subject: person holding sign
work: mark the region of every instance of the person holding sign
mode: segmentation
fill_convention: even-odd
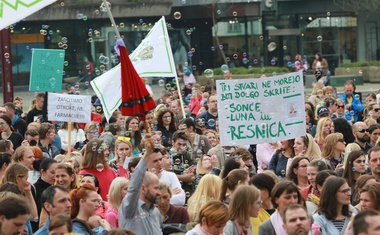
[[[68,132],[68,127],[69,123],[68,122],[64,122],[64,123],[60,128],[58,132],[59,137],[61,138],[61,142],[62,144],[61,146],[62,150],[67,151],[70,145],[71,149],[72,148],[77,145],[81,145],[79,144],[82,143],[87,139],[84,132],[76,122],[72,123],[70,123],[71,125],[71,133]],[[71,134],[71,142],[69,145],[68,140],[69,134]]]

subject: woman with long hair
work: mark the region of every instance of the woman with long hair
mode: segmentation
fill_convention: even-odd
[[[308,133],[304,136],[298,137],[295,139],[293,149],[294,147],[295,156],[304,156],[308,158],[311,161],[315,159],[319,159],[321,158],[321,154],[320,150],[316,144],[315,143],[313,137],[309,134]]]
[[[105,216],[105,218],[112,227],[117,228],[119,227],[118,222],[118,210],[120,206],[123,199],[127,193],[127,190],[129,186],[129,180],[123,177],[116,177],[111,184],[108,195],[109,198],[108,203],[108,208],[109,208]]]
[[[315,179],[315,184],[316,190],[318,193],[318,197],[317,194],[309,195],[309,196],[306,202],[306,207],[309,214],[314,214],[318,207],[320,200],[320,198],[319,198],[323,188],[324,182],[330,177],[337,177],[337,173],[333,171],[329,170],[321,170],[317,175]]]
[[[257,217],[251,217],[251,221],[253,228],[253,234],[258,234],[258,227],[264,222],[269,219],[271,215],[275,212],[275,210],[271,201],[271,192],[273,188],[276,184],[276,182],[272,177],[267,174],[263,173],[259,173],[259,174],[253,176],[250,182],[250,184],[256,187],[260,190],[260,196],[262,203],[259,213]]]
[[[285,180],[276,184],[271,193],[271,198],[273,206],[277,209],[270,217],[270,218],[259,226],[258,234],[273,235],[285,235],[286,233],[283,228],[283,224],[282,215],[285,208],[292,204],[298,204],[305,205],[303,198],[297,186],[293,182]]]
[[[127,170],[127,166],[132,153],[132,145],[128,137],[118,136],[115,142],[115,153],[114,157],[110,162],[110,167],[112,167],[115,171],[118,177],[122,177],[129,178],[129,175]]]
[[[78,123],[74,122],[71,123],[71,143],[68,143],[69,135],[68,131],[69,123],[65,121],[58,131],[58,135],[61,139],[61,146],[62,150],[67,151],[69,147],[71,148],[78,147],[86,140],[86,136],[84,131],[80,127]]]
[[[351,189],[347,183],[343,178],[337,177],[332,177],[324,183],[317,211],[316,212],[313,217],[315,223],[320,225],[322,233],[325,235],[332,235],[343,234],[351,218],[352,213],[353,212],[349,210],[351,193]]]
[[[323,76],[329,76],[328,65],[327,61],[322,56],[318,51],[315,55],[315,58],[312,65],[312,68],[314,72],[316,79],[317,83]],[[329,85],[328,81],[324,82],[323,82],[326,86]],[[326,80],[328,79],[327,77]]]
[[[345,162],[344,170],[343,171],[342,178],[346,179],[346,180],[348,184],[351,189],[352,194],[351,201],[352,202],[357,192],[354,190],[357,179],[366,172],[365,156],[364,151],[360,150],[358,151],[353,151],[349,154],[347,159]]]
[[[36,203],[38,214],[39,216],[40,214],[42,209],[41,200],[41,195],[44,190],[55,183],[55,169],[57,165],[57,161],[53,159],[49,158],[44,158],[39,165],[39,168],[40,176],[36,182],[33,186],[33,188],[32,193]],[[38,229],[38,227],[35,228]]]
[[[198,186],[193,194],[188,200],[188,210],[190,218],[190,221],[195,222],[195,221],[199,221],[199,212],[201,207],[207,202],[211,200],[217,200],[220,196],[222,181],[219,177],[214,175],[208,174],[203,177],[200,182]]]
[[[295,157],[292,162],[289,168],[288,173],[286,176],[288,180],[293,182],[298,186],[300,190],[309,186],[307,174],[307,167],[309,164],[309,160],[308,158],[304,156],[299,156],[301,157]]]
[[[67,189],[69,192],[74,189],[77,188],[77,177],[72,166],[68,163],[61,163],[57,165],[55,169],[55,184],[58,185],[59,185]]]
[[[168,109],[164,109],[159,112],[157,118],[156,116],[157,126],[157,130],[162,132],[162,138],[163,146],[166,147],[171,147],[172,145],[171,141],[173,136],[173,132],[177,131],[177,126],[175,117],[172,111]]]
[[[203,235],[212,234],[212,235],[217,234],[223,234],[223,230],[225,226],[229,219],[229,214],[227,206],[221,202],[216,200],[211,200],[204,204],[197,213],[197,221],[196,219],[197,224],[194,228],[186,233],[186,235],[199,234]]]
[[[321,118],[318,122],[314,139],[315,141],[318,145],[321,150],[323,150],[323,146],[325,142],[325,138],[330,134],[332,133],[332,131],[333,121],[329,118],[325,117],[326,118]]]
[[[86,147],[84,156],[82,164],[83,170],[79,173],[82,175],[86,173],[93,174],[99,180],[100,190],[100,195],[104,201],[108,201],[107,196],[110,186],[112,182],[116,177],[115,171],[110,168],[108,162],[108,149],[106,145],[103,140],[99,139],[94,139],[89,142]]]
[[[357,180],[355,186],[355,190],[356,194],[353,201],[352,206],[353,204],[358,211],[362,211],[362,203],[360,200],[360,195],[362,188],[363,188],[367,185],[371,184],[372,183],[376,183],[376,180],[374,176],[370,175],[361,175]]]
[[[353,143],[355,140],[355,138],[353,134],[351,124],[344,118],[337,118],[333,120],[334,126],[334,132],[337,133],[342,133],[344,137],[345,142],[348,144]]]
[[[369,131],[370,139],[369,143],[371,146],[375,146],[379,139],[380,133],[380,124],[376,123],[375,124],[369,125],[368,129]]]
[[[380,111],[379,104],[376,102],[372,102],[368,104],[367,104],[364,109],[363,112],[363,116],[364,120],[371,118],[375,120],[378,124],[378,120],[380,116]]]
[[[360,194],[361,209],[364,210],[374,209],[375,210],[380,211],[380,184],[378,183],[372,183],[363,187]]]
[[[316,127],[315,123],[316,123],[315,119],[315,115],[313,111],[311,109],[307,108],[305,108],[305,114],[306,128],[306,132],[310,134],[312,129],[315,129]]]
[[[139,130],[139,121],[138,117],[130,116],[125,119],[125,125],[124,125],[126,129],[125,134],[125,136],[130,138],[130,142],[132,143],[132,157],[138,157],[142,150],[141,145],[142,136],[140,131]]]
[[[221,190],[219,198],[219,200],[223,202],[228,205],[230,201],[230,197],[238,186],[243,185],[248,185],[249,180],[249,175],[247,171],[245,170],[239,169],[235,169],[231,171],[230,171],[228,175],[222,180]]]
[[[14,129],[12,125],[12,121],[7,115],[3,115],[1,116],[0,117],[0,130],[1,128],[0,140],[8,140],[12,142],[13,148],[14,149],[18,148],[22,143],[23,141],[24,140],[22,135],[14,131]]]
[[[332,170],[339,171],[339,169],[343,167],[344,157],[343,153],[345,152],[345,142],[342,134],[340,133],[332,133],[334,134],[330,134],[326,137],[324,145],[323,144],[322,156],[327,165],[330,166]]]
[[[224,229],[224,235],[247,234],[252,234],[253,228],[250,219],[252,217],[257,218],[262,204],[260,197],[260,192],[257,188],[248,185],[244,185],[237,188],[235,192],[232,194],[232,198],[229,207],[229,211],[230,219],[227,223]]]
[[[85,138],[86,138],[83,143],[86,144],[91,140],[98,137],[99,135],[98,125],[94,122],[91,122],[86,124],[84,130],[85,134]]]
[[[73,227],[76,232],[87,235],[93,234],[90,225],[89,221],[90,217],[96,214],[96,211],[100,203],[95,187],[89,184],[85,184],[80,188],[75,189],[70,192],[71,210],[71,218],[73,222]],[[100,219],[99,224],[106,230],[111,230],[109,223],[104,219]]]
[[[27,202],[29,206],[30,211],[30,215],[31,221],[38,221],[38,217],[39,217],[37,210],[36,204],[33,197],[31,190],[31,185],[28,181],[28,175],[29,169],[25,166],[21,164],[17,163],[11,163],[5,171],[3,177],[2,177],[0,185],[3,185],[7,183],[13,183],[17,185],[19,190],[21,191],[21,195],[24,197]]]
[[[288,161],[290,159],[294,158],[295,155],[293,145],[294,147],[294,139],[288,139],[290,140],[285,140],[281,141],[281,149],[275,152],[270,161],[269,166],[269,170],[270,170],[274,171],[276,175],[282,178],[285,178]]]

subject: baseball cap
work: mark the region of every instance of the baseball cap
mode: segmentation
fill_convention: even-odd
[[[318,117],[322,116],[322,115],[326,114],[330,115],[330,113],[329,109],[325,106],[320,106],[317,111]]]

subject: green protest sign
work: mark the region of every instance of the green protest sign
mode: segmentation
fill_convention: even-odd
[[[63,67],[65,55],[65,51],[56,49],[33,49],[32,53],[32,57],[30,77],[29,90],[32,91],[38,91],[42,92],[49,91],[62,91],[62,83]]]
[[[221,80],[217,81],[218,112],[220,133],[225,133],[220,135],[220,142],[222,146],[232,146],[265,143],[295,138],[306,134],[305,114],[304,105],[304,91],[302,75],[302,70],[301,72],[286,74],[274,77],[257,79]]]

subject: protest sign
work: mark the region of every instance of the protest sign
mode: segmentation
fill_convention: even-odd
[[[295,138],[306,134],[304,100],[304,91],[302,75],[302,70],[301,72],[286,74],[269,78],[230,80],[217,80],[218,107],[220,142],[222,146],[230,146],[266,143]]]
[[[52,93],[48,93],[48,120],[53,121],[72,122],[87,123],[91,122],[91,96],[79,95],[62,94]]]
[[[64,50],[56,49],[32,49],[32,57],[30,77],[29,90],[32,91],[62,91],[62,81],[65,52]]]

